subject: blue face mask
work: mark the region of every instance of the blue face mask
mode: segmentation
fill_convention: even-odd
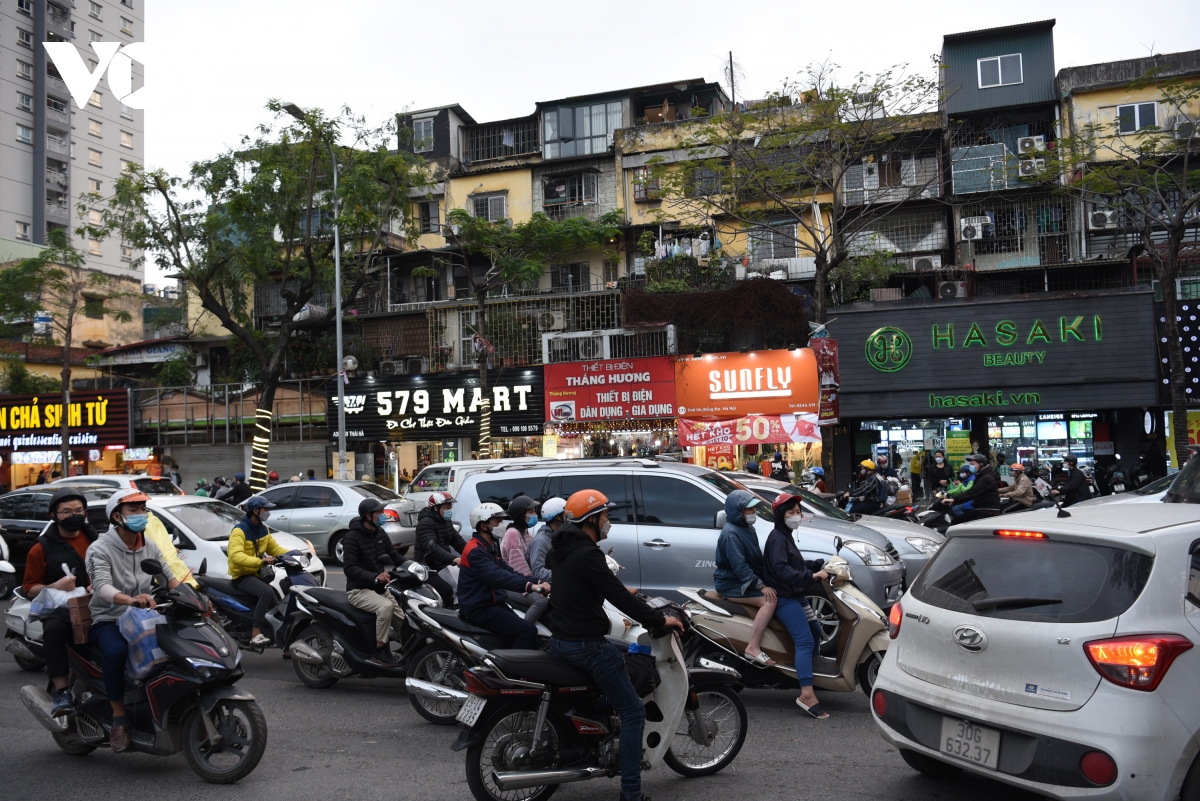
[[[148,524],[148,514],[125,515],[123,526],[127,529],[134,532],[141,532],[145,530]]]
[[[977,471],[978,468],[976,463],[972,462],[966,465],[969,472],[973,474]]]
[[[444,511],[443,510],[442,515],[445,520],[451,520],[452,516],[452,509],[448,509]]]
[[[534,526],[538,521],[538,516],[535,514],[529,514],[526,519],[527,526]]]

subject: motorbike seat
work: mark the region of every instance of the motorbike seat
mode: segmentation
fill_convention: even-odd
[[[423,607],[423,613],[444,627],[454,630],[455,632],[479,636],[494,634],[490,630],[470,623],[460,617],[457,611],[434,607]]]
[[[714,591],[706,590],[701,593],[703,598],[733,615],[755,619],[759,607],[737,603],[726,599]],[[767,627],[779,633],[788,634],[786,626],[774,616]]]
[[[595,684],[588,675],[557,655],[543,651],[520,649],[506,649],[489,652],[487,656],[503,674],[511,678],[523,679],[558,686],[582,686]]]
[[[374,614],[360,609],[351,604],[345,592],[328,588],[312,587],[304,591],[322,604],[343,614],[360,626],[367,626],[374,632],[376,618]]]

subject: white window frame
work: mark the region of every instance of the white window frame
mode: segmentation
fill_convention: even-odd
[[[18,13],[32,17],[33,13],[33,9],[32,0],[17,0],[17,7]]]
[[[88,163],[92,166],[103,166],[102,161],[103,152],[92,148],[88,148]]]
[[[31,224],[27,222],[17,221],[16,224],[16,239],[23,241],[29,241],[31,238]]]
[[[91,94],[88,101],[88,105],[98,108],[103,108],[102,101],[102,93],[98,90],[94,90]]]
[[[101,41],[103,38],[103,34],[93,30],[89,30],[89,43],[94,42]]]
[[[471,197],[471,210],[472,216],[479,217],[477,203],[484,200],[487,204],[487,215],[486,219],[490,222],[499,222],[508,218],[507,209],[507,197],[506,193],[482,193]],[[500,211],[499,215],[495,214],[496,203],[498,200]]]
[[[18,91],[18,101],[17,108],[20,110],[32,113],[33,109],[33,96]]]
[[[95,19],[100,20],[103,9],[103,6],[99,3],[93,1],[95,0],[89,0],[89,15]]]
[[[133,119],[133,109],[125,104],[121,102],[121,110],[120,114],[122,118]]]
[[[88,244],[88,251],[89,255],[102,256],[102,246],[100,240],[93,239],[89,239]]]
[[[103,121],[88,118],[88,131],[89,135],[102,138],[103,134],[102,131]]]
[[[33,143],[34,129],[30,126],[18,123],[17,140],[19,143],[32,145]]]
[[[102,192],[102,181],[94,178],[88,178],[89,192],[98,194]]]
[[[120,135],[121,139],[120,144],[123,147],[130,149],[134,149],[134,135],[132,132],[121,130]]]
[[[1153,100],[1121,104],[1116,107],[1115,117],[1117,134],[1122,135],[1136,134],[1138,132],[1150,127],[1156,127],[1158,124],[1158,118],[1157,109],[1158,101]],[[1132,108],[1134,115],[1134,126],[1133,130],[1127,131],[1121,129],[1121,110],[1126,108]],[[1154,107],[1154,121],[1149,125],[1144,125],[1140,113],[1141,106],[1150,105]]]
[[[120,31],[131,36],[133,35],[133,21],[127,18],[121,17],[121,22]]]
[[[130,262],[133,258],[133,248],[130,246],[123,243],[121,245],[121,261]]]
[[[18,44],[31,49],[33,48],[33,34],[30,32],[18,27],[17,32]]]
[[[431,152],[434,148],[434,117],[426,117],[413,120],[413,146],[414,152],[420,153],[425,152]],[[428,138],[418,135],[417,130],[418,126],[424,127],[428,123]]]
[[[18,77],[19,77],[29,80],[33,80],[33,65],[18,59]]]
[[[977,59],[977,85],[979,89],[999,88],[1007,86],[1019,85],[1023,83],[1023,53],[1011,53],[1000,55]],[[1000,63],[1002,59],[1011,57],[1015,56],[1019,59],[1020,73],[1020,80],[1007,83],[1003,82],[1003,75]],[[997,73],[999,82],[995,84],[983,85],[982,80],[981,68],[984,61],[997,61]]]

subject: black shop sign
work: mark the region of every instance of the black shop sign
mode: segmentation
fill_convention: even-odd
[[[417,375],[351,379],[344,390],[346,435],[350,441],[419,441],[478,437],[484,396],[477,370]],[[498,370],[489,373],[487,395],[491,402],[491,431],[493,436],[528,436],[541,434],[545,418],[543,372],[541,366]],[[331,439],[337,439],[337,384],[327,384]]]
[[[917,305],[859,310],[840,310],[828,329],[839,342],[841,411],[845,417],[957,416],[981,412],[1021,412],[1060,408],[1117,408],[1152,405],[1157,402],[1157,366],[1152,295],[1147,291],[1112,295],[1036,300],[978,300],[961,304],[932,300]]]

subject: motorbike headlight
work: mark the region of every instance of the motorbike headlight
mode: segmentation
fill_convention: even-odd
[[[410,564],[408,569],[411,574],[419,580],[423,582],[428,579],[429,571],[426,565],[414,562]]]
[[[864,563],[869,566],[881,566],[894,564],[892,558],[883,550],[872,544],[861,541],[846,541],[843,546],[848,549],[861,558]]]
[[[931,555],[937,552],[940,546],[938,542],[925,537],[915,536],[905,538],[907,543],[921,553]]]
[[[192,657],[188,657],[184,659],[195,671],[201,678],[206,680],[212,677],[215,671],[224,671],[226,667],[222,664],[208,660]]]

